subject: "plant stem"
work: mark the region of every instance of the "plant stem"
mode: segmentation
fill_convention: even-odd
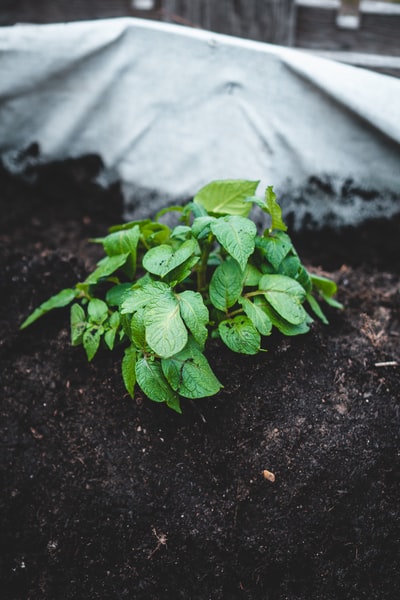
[[[200,265],[197,271],[197,292],[205,292],[208,286],[207,281],[206,275],[207,267],[209,256],[213,246],[214,238],[215,237],[210,233],[202,248]]]

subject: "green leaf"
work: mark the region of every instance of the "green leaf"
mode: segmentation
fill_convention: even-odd
[[[166,402],[169,406],[174,407],[179,400],[178,394],[174,391],[166,379],[163,373],[160,361],[158,360],[150,360],[147,358],[141,358],[136,363],[135,371],[136,375],[136,380],[138,384],[147,397],[156,402]]]
[[[137,248],[141,233],[138,225],[136,225],[127,230],[121,230],[111,233],[103,239],[103,246],[108,256],[114,256],[126,253],[130,254],[124,267],[127,272],[128,276],[132,278],[134,275],[136,270]]]
[[[133,227],[126,230],[121,230],[110,233],[102,240],[102,243],[107,255],[111,256],[120,255],[126,253],[136,256],[136,251],[140,236],[140,229],[138,225],[134,225]]]
[[[144,308],[140,308],[139,310],[135,312],[131,320],[130,327],[130,337],[133,343],[140,349],[145,350],[146,346],[146,337],[144,315]]]
[[[211,228],[211,223],[216,222],[216,217],[209,216],[203,216],[195,218],[192,225],[192,233],[196,239],[202,239],[207,236],[210,232]]]
[[[301,283],[298,278],[302,266],[299,257],[290,255],[285,257],[279,265],[278,273],[297,280]]]
[[[260,250],[262,254],[268,261],[276,271],[279,267],[284,258],[285,258],[292,248],[292,243],[289,236],[282,232],[277,231],[273,234],[263,237],[257,237],[256,242],[256,247]]]
[[[113,312],[107,324],[109,328],[105,330],[104,340],[109,349],[113,350],[115,342],[116,335],[121,321],[121,315],[117,312]]]
[[[312,321],[312,318],[307,314],[307,319],[298,325],[294,325],[290,323],[281,317],[264,299],[260,297],[255,297],[255,303],[259,305],[263,302],[263,309],[266,313],[274,326],[285,336],[294,336],[304,334],[310,331],[309,325]]]
[[[78,304],[74,304],[71,306],[70,317],[71,340],[72,346],[77,346],[81,344],[83,339],[83,334],[86,328],[87,324],[85,312],[83,308]]]
[[[147,304],[146,304],[144,317],[146,333],[146,341],[150,348],[158,355],[165,358],[172,356],[184,348],[187,342],[188,336],[187,330],[183,321],[180,315],[178,299],[175,296],[170,288],[160,293]]]
[[[243,273],[238,263],[233,259],[229,259],[216,268],[211,279],[209,289],[210,300],[215,307],[222,311],[227,311],[227,309],[234,305],[242,292],[242,285]]]
[[[132,289],[132,283],[124,283],[115,285],[107,291],[106,296],[106,301],[109,306],[120,306],[122,303],[128,291]]]
[[[193,269],[200,259],[200,257],[196,256],[192,256],[187,260],[183,263],[171,271],[165,276],[165,280],[172,286],[173,286],[183,281],[189,277],[192,273]]]
[[[186,241],[175,250],[171,246],[164,244],[151,249],[143,256],[143,267],[148,271],[153,274],[163,277],[171,271],[183,263],[197,251],[198,245],[194,239],[190,239]]]
[[[243,279],[243,284],[242,282],[243,287],[253,287],[258,286],[260,278],[261,278],[262,274],[255,266],[248,262],[245,269]]]
[[[252,355],[259,352],[261,339],[260,334],[255,327],[250,319],[246,316],[239,315],[233,318],[225,320],[220,323],[218,328],[221,338],[228,348],[235,352]]]
[[[146,283],[141,287],[135,287],[126,292],[125,298],[121,305],[121,314],[132,313],[145,306],[148,302],[161,293],[168,293],[170,287],[165,283],[157,281]]]
[[[216,180],[205,186],[194,196],[194,203],[201,204],[209,213],[248,216],[251,206],[246,202],[246,198],[254,195],[260,181],[238,180]]]
[[[188,344],[182,351],[170,358],[161,360],[163,373],[173,389],[178,392],[181,396],[192,399],[206,397],[216,394],[222,387],[212,370],[207,360],[196,345],[189,340]]]
[[[174,396],[166,400],[166,402],[167,406],[179,414],[182,414],[182,411],[180,405],[180,401],[178,396]]]
[[[316,289],[325,302],[331,306],[338,309],[343,309],[343,305],[332,297],[337,293],[337,287],[336,283],[332,280],[321,276],[317,276],[313,274],[309,274],[311,279],[313,289]]]
[[[184,225],[177,225],[173,230],[171,234],[171,238],[177,239],[184,240],[187,238],[188,234],[192,233],[192,230],[190,226]]]
[[[89,362],[93,359],[99,347],[100,343],[101,335],[102,331],[98,328],[91,328],[86,330],[83,334],[83,345],[86,352],[87,358]]]
[[[263,293],[265,297],[278,314],[291,324],[298,325],[307,319],[307,314],[301,303],[305,300],[306,294],[304,289],[299,283],[292,279],[283,275],[272,275],[266,274],[260,279],[259,288]]]
[[[157,246],[165,243],[170,239],[171,229],[167,225],[160,223],[150,222],[141,228],[141,233],[147,244]]]
[[[71,301],[75,299],[78,294],[77,290],[68,288],[63,290],[51,297],[43,303],[30,314],[21,325],[19,329],[23,329],[29,326],[39,318],[51,310],[57,308],[61,308],[67,306]]]
[[[106,277],[112,274],[120,268],[125,264],[129,255],[128,253],[105,257],[97,263],[97,268],[89,275],[85,281],[85,283],[93,284],[97,283],[99,279]]]
[[[307,294],[307,300],[312,310],[317,317],[326,325],[330,324],[329,323],[318,302],[311,294]]]
[[[223,247],[239,264],[244,272],[249,256],[253,253],[255,245],[256,227],[254,222],[246,218],[239,216],[228,216],[219,218],[211,224],[211,231],[216,237],[218,241]]]
[[[238,301],[242,306],[244,311],[261,335],[267,336],[271,333],[272,325],[271,321],[266,313],[262,308],[262,307],[252,302],[246,297],[242,297]]]
[[[273,190],[273,186],[268,186],[265,193],[266,211],[271,215],[271,230],[279,230],[286,231],[287,227],[284,223],[282,219],[282,213],[280,205],[276,201],[276,196]]]
[[[178,212],[182,213],[184,209],[181,205],[172,205],[164,208],[158,211],[155,216],[155,221],[157,221],[163,216],[171,212]]]
[[[204,304],[203,299],[201,294],[197,292],[187,290],[177,295],[177,298],[179,302],[180,313],[186,325],[201,348],[204,347],[208,334],[207,328],[206,326],[209,320],[209,313],[207,308]]]
[[[140,227],[138,228],[141,230],[148,225],[152,223],[151,219],[145,219],[141,220],[136,220],[121,224],[117,224],[110,227],[109,227],[108,231],[111,233],[118,231],[123,231],[128,230],[134,228],[136,225]]]
[[[94,298],[89,301],[87,308],[88,314],[88,318],[89,322],[99,325],[103,323],[107,319],[108,315],[108,307],[106,303],[102,300],[97,298]]]
[[[311,280],[314,288],[321,292],[323,292],[325,296],[331,297],[337,293],[337,286],[335,282],[331,279],[313,274],[310,274]]]
[[[131,345],[125,349],[124,354],[122,361],[121,367],[123,380],[125,387],[129,394],[133,398],[134,396],[134,389],[136,382],[136,370],[135,370],[137,358],[137,352],[135,347]]]

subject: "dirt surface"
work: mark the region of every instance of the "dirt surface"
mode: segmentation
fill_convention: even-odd
[[[315,323],[309,335],[286,339],[276,334],[268,339],[269,353],[245,358],[213,345],[208,350],[209,359],[225,388],[215,398],[183,402],[183,417],[137,394],[133,401],[124,391],[119,370],[120,356],[103,351],[88,365],[82,349],[69,346],[68,309],[55,311],[21,333],[17,327],[30,311],[48,296],[84,277],[97,259],[98,247],[87,243],[87,238],[103,234],[108,226],[121,220],[121,198],[117,187],[105,191],[92,181],[99,166],[93,156],[85,160],[33,170],[27,182],[0,172],[0,280],[2,309],[0,315],[1,447],[1,597],[5,600],[152,599],[219,600],[375,600],[397,599],[400,587],[399,451],[400,331],[399,255],[400,251],[399,221],[367,224],[363,229],[296,236],[297,249],[310,269],[328,271],[340,286],[339,298],[347,308],[341,313],[329,310],[330,326]],[[265,469],[276,475],[274,483],[262,475]]]

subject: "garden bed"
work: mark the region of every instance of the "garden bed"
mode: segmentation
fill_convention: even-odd
[[[0,277],[2,308],[0,319],[1,409],[1,586],[4,599],[191,599],[318,600],[395,599],[400,586],[399,553],[399,415],[400,363],[399,219],[367,223],[359,228],[291,235],[308,268],[336,279],[345,311],[328,310],[330,326],[315,323],[308,335],[285,339],[278,334],[267,339],[269,352],[258,356],[237,355],[213,342],[206,355],[225,387],[216,397],[182,403],[182,416],[137,394],[133,401],[125,391],[120,374],[120,360],[104,350],[88,365],[82,349],[70,347],[68,309],[55,311],[21,333],[17,328],[30,311],[55,292],[84,278],[99,257],[99,248],[86,240],[104,234],[109,225],[121,221],[122,199],[117,185],[105,190],[93,182],[100,162],[94,157],[32,169],[26,181],[0,172]],[[262,476],[265,469],[275,474],[275,483]]]

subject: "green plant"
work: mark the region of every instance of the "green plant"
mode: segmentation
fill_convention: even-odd
[[[149,398],[157,402],[163,402],[180,413],[180,397],[197,398],[215,395],[222,387],[203,353],[208,336],[219,337],[234,353],[255,354],[261,350],[262,337],[270,335],[273,326],[287,337],[306,333],[313,319],[304,307],[305,303],[323,323],[328,323],[318,301],[323,300],[337,308],[342,307],[333,297],[338,289],[333,281],[310,274],[302,264],[288,234],[272,187],[268,187],[263,198],[255,195],[259,182],[242,180],[222,180],[213,182],[201,189],[191,202],[184,206],[169,207],[157,213],[155,220],[145,219],[111,227],[107,236],[93,241],[104,245],[105,256],[86,280],[60,292],[39,306],[21,325],[22,330],[49,311],[72,303],[70,317],[72,345],[82,345],[90,362],[102,343],[112,351],[117,344],[125,344],[122,366],[122,374],[126,389],[132,397],[136,383]],[[270,226],[259,235],[254,222],[247,217],[254,204],[270,217]],[[180,212],[178,225],[171,227],[159,220],[170,211]]]

